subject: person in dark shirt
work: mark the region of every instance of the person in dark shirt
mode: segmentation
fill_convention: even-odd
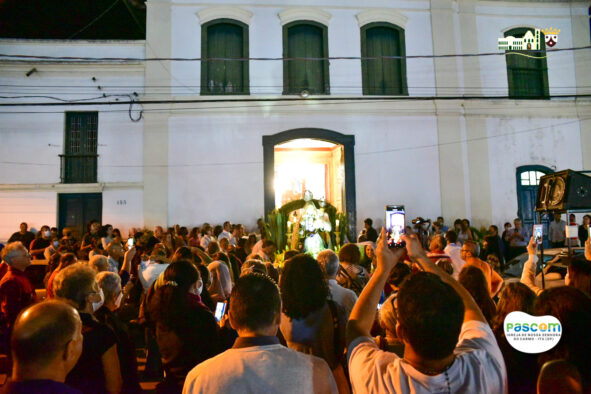
[[[0,345],[4,354],[8,353],[8,343],[14,322],[21,311],[36,301],[36,297],[34,288],[25,274],[25,270],[31,263],[31,257],[29,253],[22,243],[17,241],[9,244],[3,250],[3,259],[9,266],[6,273],[0,282],[0,330],[1,334]]]
[[[377,231],[372,227],[373,223],[372,219],[367,217],[364,221],[365,230],[365,234],[367,241],[376,242],[378,237]]]
[[[56,296],[69,301],[76,306],[82,322],[83,342],[82,354],[75,366],[66,377],[66,383],[87,394],[102,394],[106,392],[115,393],[121,392],[122,386],[122,379],[116,343],[117,339],[112,329],[100,322],[92,314],[101,307],[104,301],[103,293],[95,279],[96,272],[85,264],[77,263],[62,269],[55,278],[53,285],[53,289]]]
[[[97,274],[96,279],[104,294],[104,305],[95,312],[95,316],[98,320],[111,328],[115,334],[117,343],[117,348],[122,376],[124,377],[123,388],[122,393],[142,393],[137,373],[137,364],[136,360],[135,347],[127,326],[119,317],[118,312],[123,295],[120,276],[115,273],[106,271]]]
[[[203,282],[197,270],[189,260],[180,260],[171,263],[162,276],[163,281],[156,286],[152,296],[147,297],[148,314],[147,318],[155,335],[161,355],[166,378],[157,388],[158,392],[180,393],[188,372],[196,365],[220,353],[221,347],[218,326],[213,314],[201,301],[200,294],[203,287]]]
[[[581,246],[583,246],[587,240],[589,236],[589,230],[591,223],[591,215],[585,215],[583,218],[583,224],[580,225],[578,229],[578,236],[580,243]]]
[[[19,241],[28,249],[31,243],[35,239],[35,235],[32,232],[28,231],[28,223],[24,222],[20,224],[20,231],[12,234],[8,241],[8,243]]]
[[[44,225],[36,235],[35,239],[31,242],[29,248],[32,258],[36,260],[41,260],[45,259],[44,252],[47,247],[51,245],[51,232],[49,226]]]
[[[95,248],[102,249],[101,236],[100,232],[101,226],[99,222],[95,220],[90,222],[88,228],[88,232],[83,238],[79,253],[79,257],[84,260],[88,260],[88,256],[89,252]]]
[[[11,379],[2,389],[1,394],[78,394],[81,392],[64,384],[67,375],[77,362],[81,354],[83,341],[81,320],[76,310],[71,306],[63,302],[53,300],[37,304],[30,307],[16,320],[11,340],[11,346],[13,358],[13,370]]]

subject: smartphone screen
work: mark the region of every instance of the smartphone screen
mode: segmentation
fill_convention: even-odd
[[[393,247],[405,247],[405,242],[401,239],[401,235],[404,234],[405,228],[405,210],[403,205],[386,205],[386,220],[385,220],[388,239],[388,246]]]
[[[132,248],[134,245],[134,239],[135,238],[131,237],[127,240],[127,246],[128,250]]]
[[[543,240],[543,225],[541,224],[534,224],[533,227],[534,239],[536,244],[541,244]]]
[[[221,320],[225,312],[226,307],[226,303],[224,302],[218,302],[216,306],[215,317],[218,322]]]

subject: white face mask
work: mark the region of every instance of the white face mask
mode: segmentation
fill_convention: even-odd
[[[200,279],[199,282],[200,284],[198,288],[192,287],[191,292],[196,295],[201,295],[203,287],[203,283]]]
[[[45,231],[44,234],[45,237],[49,238],[51,236],[51,232],[49,231]]]
[[[104,294],[102,288],[99,290],[100,300],[100,301],[92,303],[93,311],[95,312],[102,307],[102,306],[104,302]]]
[[[121,291],[120,293],[115,301],[115,305],[117,309],[120,307],[123,296],[123,294]]]

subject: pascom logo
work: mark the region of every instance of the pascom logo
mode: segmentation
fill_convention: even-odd
[[[541,353],[551,349],[559,342],[562,334],[562,327],[560,322],[556,317],[547,315],[545,316],[532,316],[523,312],[512,312],[506,316],[504,323],[504,330],[505,336],[510,345],[517,350],[526,353]]]

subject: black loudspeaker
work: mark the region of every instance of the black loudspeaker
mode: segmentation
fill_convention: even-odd
[[[562,211],[578,209],[587,209],[591,210],[591,177],[582,174],[572,170],[565,170],[541,177],[537,194],[536,207],[535,211]]]

